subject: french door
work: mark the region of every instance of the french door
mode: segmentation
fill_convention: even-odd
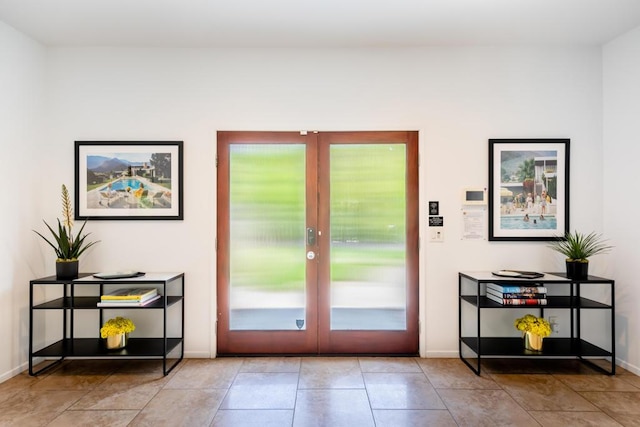
[[[418,132],[393,132],[218,132],[217,163],[217,345],[219,354],[416,354],[418,346]]]

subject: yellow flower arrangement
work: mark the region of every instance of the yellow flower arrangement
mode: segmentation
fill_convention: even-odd
[[[534,334],[543,337],[548,337],[551,333],[551,327],[548,321],[543,318],[539,317],[529,314],[515,320],[513,325],[519,330],[525,332],[530,332]]]
[[[124,333],[129,333],[135,330],[135,326],[133,322],[129,319],[118,316],[118,317],[110,319],[104,323],[103,327],[100,329],[101,337],[104,338]]]

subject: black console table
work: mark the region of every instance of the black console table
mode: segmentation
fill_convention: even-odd
[[[117,279],[97,279],[90,273],[81,273],[77,279],[69,280],[57,280],[55,276],[46,277],[30,281],[29,363],[29,375],[36,375],[60,363],[66,358],[92,358],[96,359],[113,358],[148,359],[162,359],[164,376],[168,374],[183,358],[184,352],[184,273],[148,273],[140,277]],[[162,323],[162,336],[147,338],[136,338],[135,334],[129,339],[125,348],[118,350],[108,350],[100,336],[100,328],[107,316],[106,312],[117,310],[150,310]],[[156,287],[161,298],[141,307],[128,307],[106,308],[97,306],[103,294],[111,290],[136,287]],[[76,310],[90,310],[97,311],[99,320],[95,326],[95,337],[76,337],[76,329],[75,314]],[[54,342],[42,344],[38,349],[34,349],[34,329],[38,329],[44,327],[46,335],[57,336]],[[34,371],[34,358],[40,358],[54,361],[38,371]],[[61,313],[61,323],[46,321],[45,316],[52,311]],[[180,322],[173,334],[168,333],[168,321]],[[36,304],[33,298],[37,287],[43,287],[38,294],[45,294]],[[52,293],[56,293],[55,297],[47,297]]]
[[[459,298],[459,354],[462,361],[479,376],[482,359],[492,357],[524,357],[561,358],[577,358],[599,370],[611,375],[615,374],[615,349],[614,318],[615,307],[614,280],[593,276],[583,280],[568,279],[564,273],[546,273],[543,277],[535,279],[523,279],[500,277],[494,275],[490,272],[460,272],[458,276]],[[519,310],[519,317],[527,312],[537,312],[537,316],[544,317],[545,310],[554,309],[569,310],[570,332],[568,337],[545,337],[542,352],[532,352],[524,349],[522,337],[482,336],[482,313],[488,310]],[[489,283],[514,286],[543,286],[554,290],[553,294],[547,296],[547,305],[502,305],[486,297],[486,285]],[[610,319],[610,335],[605,339],[606,345],[597,345],[585,339],[583,318],[596,311],[604,311]],[[601,293],[605,295],[602,301],[584,297],[586,286],[599,286],[604,288]],[[609,371],[594,363],[594,359],[605,359],[610,367]]]

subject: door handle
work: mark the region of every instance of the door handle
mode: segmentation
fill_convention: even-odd
[[[315,246],[316,242],[316,233],[314,228],[310,227],[308,227],[306,231],[307,237],[307,245],[310,246]]]

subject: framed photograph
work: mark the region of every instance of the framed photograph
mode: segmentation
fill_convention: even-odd
[[[101,141],[75,141],[75,218],[79,220],[141,219],[150,220],[183,220],[183,141],[142,142],[120,141],[111,142]]]
[[[489,241],[539,241],[552,240],[569,230],[569,139],[489,139]]]

